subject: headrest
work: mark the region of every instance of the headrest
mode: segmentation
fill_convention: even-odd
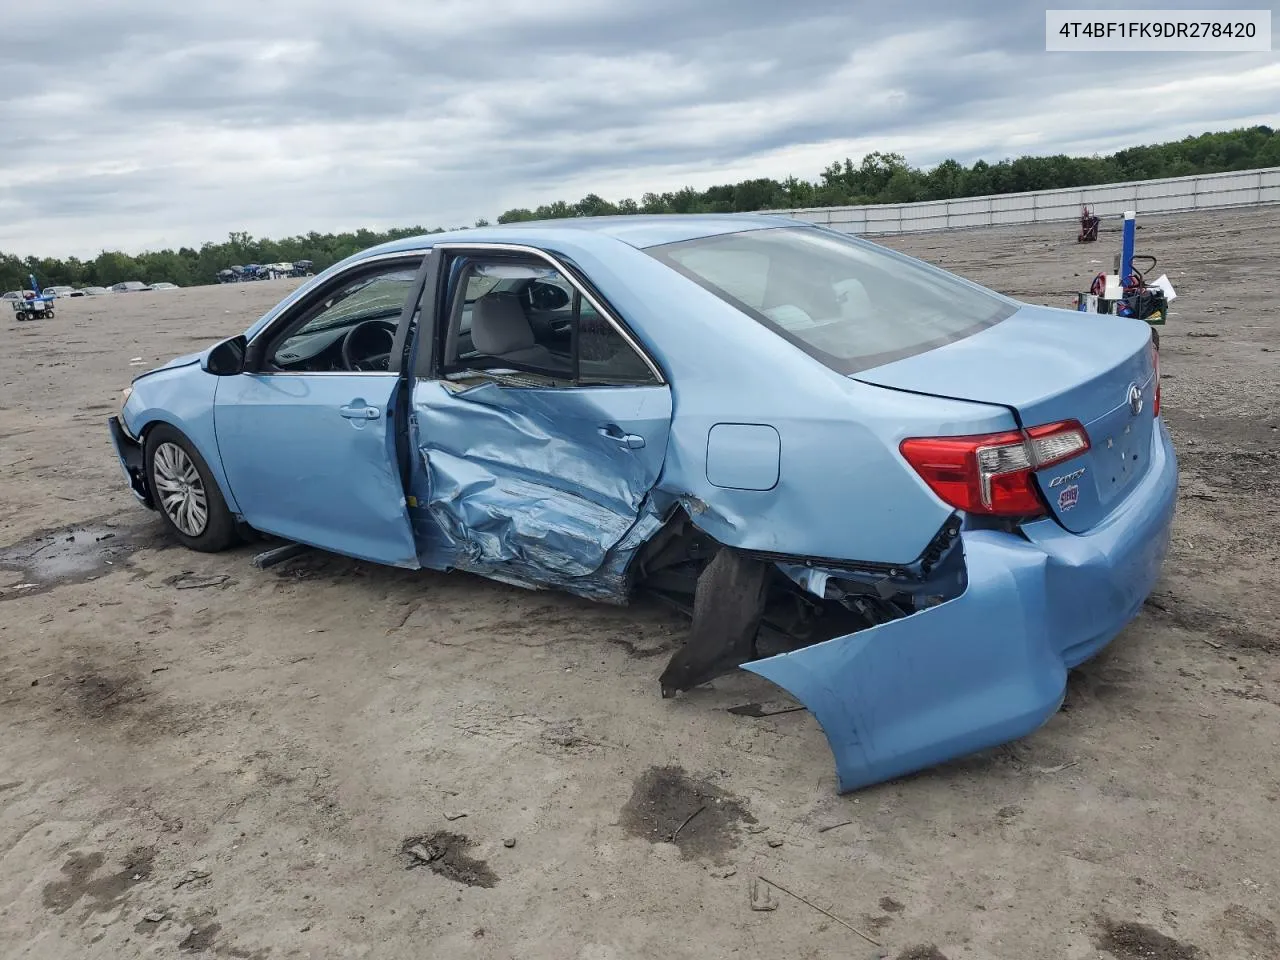
[[[487,355],[497,356],[535,346],[535,339],[532,329],[516,296],[511,293],[490,293],[474,301],[472,312],[471,335],[474,348]]]

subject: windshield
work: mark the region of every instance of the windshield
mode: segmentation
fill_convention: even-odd
[[[354,320],[383,319],[397,319],[408,295],[408,290],[416,275],[416,268],[405,268],[382,274],[374,274],[344,288],[324,303],[320,312],[293,335],[311,334],[341,326],[351,325]]]
[[[647,252],[842,374],[849,374],[954,342],[1009,317],[1017,304],[941,270],[869,243],[817,228],[770,228],[650,247]]]

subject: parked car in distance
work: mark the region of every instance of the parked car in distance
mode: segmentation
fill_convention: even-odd
[[[247,528],[338,553],[400,567],[466,571],[532,589],[552,588],[619,605],[647,594],[692,617],[688,637],[657,680],[665,697],[742,667],[784,688],[812,712],[830,741],[841,791],[856,789],[1032,733],[1063,705],[1068,670],[1098,654],[1136,617],[1161,574],[1177,498],[1177,460],[1160,411],[1158,344],[1145,321],[1024,304],[879,245],[824,228],[765,215],[588,218],[472,229],[397,240],[349,258],[307,282],[240,335],[136,377],[109,427],[130,488],[187,547],[208,552],[232,546]]]
[[[107,288],[99,286],[89,286],[77,289],[72,295],[75,296],[97,296],[104,295],[110,292]]]
[[[149,291],[163,291],[179,289],[177,285],[170,282],[158,282],[148,285],[145,289]]]
[[[138,281],[125,281],[113,285],[109,288],[111,292],[115,293],[126,292],[140,292],[148,289],[148,285]]]
[[[43,288],[43,292],[57,298],[68,297],[74,294],[73,286],[52,286]]]
[[[10,291],[6,292],[0,296],[0,299],[7,301],[23,300],[23,291],[18,290],[16,291]]]

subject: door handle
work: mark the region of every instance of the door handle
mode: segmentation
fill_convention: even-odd
[[[342,417],[353,420],[375,420],[381,415],[378,407],[365,405],[363,401],[357,400],[340,408],[339,412]]]
[[[617,424],[608,424],[599,428],[599,434],[604,437],[630,449],[639,449],[645,447],[645,440],[643,436],[625,433]]]

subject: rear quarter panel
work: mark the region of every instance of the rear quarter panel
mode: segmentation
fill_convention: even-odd
[[[898,453],[898,442],[909,436],[997,431],[1015,427],[1011,412],[1002,407],[916,395],[852,381],[827,368],[709,292],[639,250],[614,242],[558,251],[582,269],[646,345],[672,384],[673,420],[666,462],[656,490],[660,496],[683,503],[695,523],[724,544],[746,549],[841,560],[904,563],[916,559],[952,512],[936,498]],[[707,443],[713,427],[723,423],[769,425],[779,433],[777,483],[769,490],[743,490],[717,486],[708,478]]]

